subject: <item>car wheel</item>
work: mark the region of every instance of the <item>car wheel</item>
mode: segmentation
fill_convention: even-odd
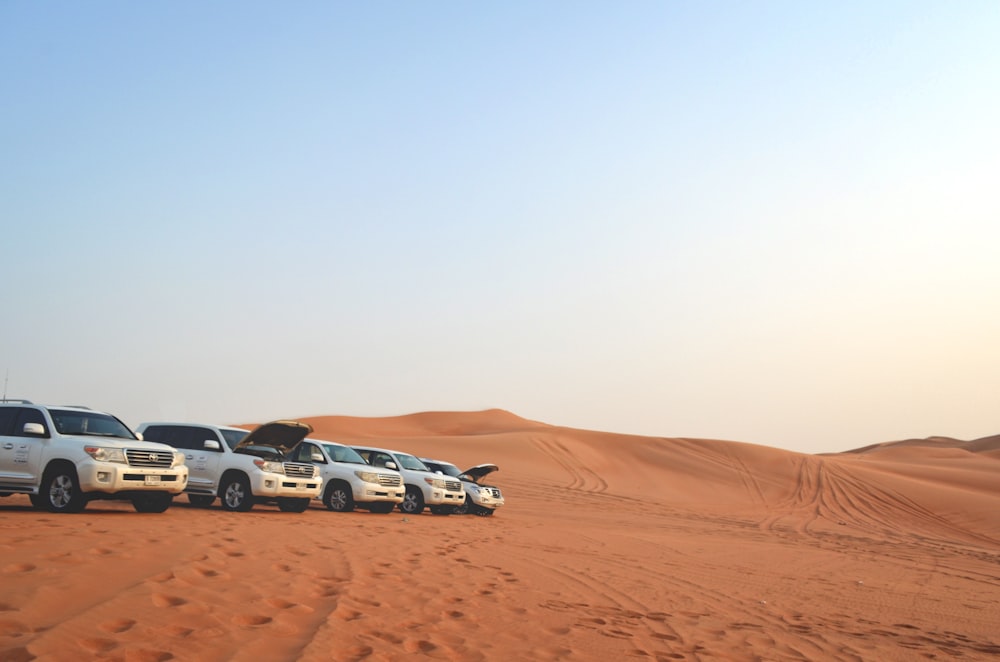
[[[43,493],[38,494],[30,494],[29,499],[31,503],[35,508],[45,510],[43,509],[47,509],[47,494]],[[42,489],[44,490],[44,486]]]
[[[470,501],[468,497],[461,505],[454,507],[453,513],[460,515],[467,515],[470,511]]]
[[[246,478],[242,476],[235,476],[226,480],[223,485],[222,492],[222,508],[229,511],[247,512],[253,508],[253,499],[249,484]]]
[[[52,513],[79,513],[86,507],[87,499],[79,487],[77,475],[75,469],[67,465],[59,465],[46,471],[42,484],[44,507]]]
[[[191,505],[202,508],[206,508],[210,506],[214,503],[215,497],[211,495],[189,494],[188,499]]]
[[[354,502],[351,487],[343,483],[338,482],[329,485],[324,496],[324,504],[329,510],[337,512],[351,512],[354,508]]]
[[[424,509],[424,501],[422,493],[418,488],[407,486],[404,500],[399,504],[399,508],[402,512],[415,515],[421,513]]]
[[[476,515],[482,517],[493,517],[495,510],[487,508],[477,508],[475,512]]]
[[[163,492],[156,492],[137,497],[132,500],[133,507],[137,512],[144,513],[161,513],[166,511],[172,503],[172,494]]]
[[[395,504],[392,502],[375,502],[366,506],[371,513],[382,514],[389,514],[394,508]]]

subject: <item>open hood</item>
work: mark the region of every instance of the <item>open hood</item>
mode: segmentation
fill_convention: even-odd
[[[252,431],[234,447],[233,451],[251,446],[275,448],[284,454],[296,447],[313,430],[310,425],[292,420],[279,420],[261,425]]]
[[[488,474],[498,471],[498,466],[494,464],[480,464],[482,465],[477,465],[465,471],[461,476],[463,478],[467,478],[477,483]]]

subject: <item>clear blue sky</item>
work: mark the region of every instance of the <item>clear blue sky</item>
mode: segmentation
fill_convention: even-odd
[[[10,397],[88,405],[116,413],[132,426],[153,418],[232,423],[327,414],[368,416],[498,407],[547,423],[645,435],[718,437],[810,452],[842,450],[881,441],[942,434],[971,440],[1000,430],[1000,2],[810,2],[43,2],[0,0],[0,302],[0,369]]]

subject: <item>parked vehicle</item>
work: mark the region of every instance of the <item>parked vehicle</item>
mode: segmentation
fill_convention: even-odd
[[[402,474],[405,486],[405,493],[403,501],[397,505],[401,512],[412,514],[419,514],[428,506],[433,514],[449,514],[465,502],[465,494],[460,480],[433,473],[415,456],[402,452],[380,448],[356,446],[354,448],[371,466],[388,468],[398,471]]]
[[[352,448],[338,443],[306,438],[293,452],[291,459],[300,462],[310,462],[318,467],[324,486],[320,499],[329,510],[340,512],[350,512],[356,507],[366,509],[374,513],[387,513],[404,500],[405,492],[402,475],[394,470],[369,466],[360,454]]]
[[[462,472],[453,464],[447,462],[425,458],[419,458],[430,470],[461,480],[466,496],[464,504],[456,508],[455,513],[460,514],[472,513],[481,516],[492,516],[497,509],[505,505],[505,500],[499,488],[491,485],[481,484],[484,477],[499,470],[496,464],[481,464]]]
[[[137,512],[161,513],[170,506],[173,496],[182,492],[187,485],[189,473],[182,454],[163,444],[143,441],[115,416],[84,407],[68,406],[44,406],[21,400],[0,402],[0,497],[16,493],[28,494],[33,506],[57,513],[82,511],[89,501],[97,499],[129,499]]]
[[[282,511],[304,512],[312,499],[320,496],[322,483],[318,468],[311,463],[289,461],[288,456],[312,430],[311,426],[297,421],[281,420],[261,425],[251,432],[238,428],[202,424],[157,422],[142,423],[137,429],[147,439],[162,442],[184,452],[191,475],[186,491],[192,505],[208,508],[218,496],[223,509],[230,511],[249,511],[257,503],[276,503]]]

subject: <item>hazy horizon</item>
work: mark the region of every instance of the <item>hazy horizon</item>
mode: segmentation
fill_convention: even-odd
[[[4,86],[0,145],[0,204],[4,241],[0,370],[7,398],[85,405],[113,412],[129,424],[167,419],[228,423],[323,415],[374,416],[497,408],[553,425],[655,436],[721,438],[814,453],[935,434],[969,440],[999,433],[1000,375],[1000,192],[1000,5],[993,2],[767,3],[530,3],[422,5],[409,3],[40,3],[0,2],[0,70]]]

